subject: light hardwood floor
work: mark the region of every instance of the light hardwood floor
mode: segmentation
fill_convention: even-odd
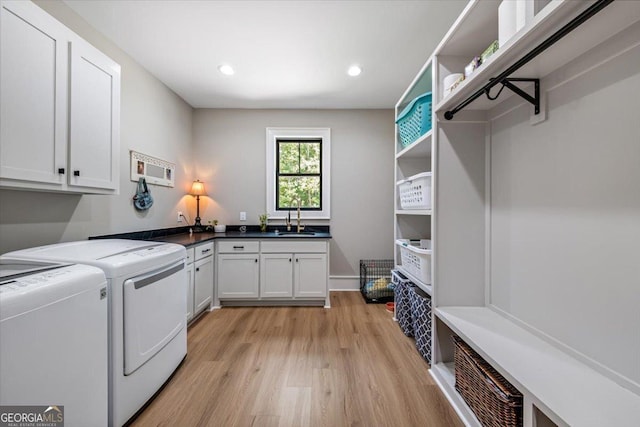
[[[404,336],[383,304],[365,304],[359,292],[332,292],[331,297],[332,308],[304,307],[224,308],[207,314],[190,327],[188,334],[188,356],[173,378],[143,413],[133,422],[132,426],[260,426],[364,426],[463,426],[429,374],[427,364],[416,351],[413,340]]]

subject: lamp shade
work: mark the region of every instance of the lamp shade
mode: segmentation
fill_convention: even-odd
[[[201,196],[206,194],[205,192],[204,183],[198,180],[197,180],[193,182],[191,189],[190,194],[194,196]]]

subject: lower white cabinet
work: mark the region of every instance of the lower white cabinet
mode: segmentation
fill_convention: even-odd
[[[218,299],[257,299],[259,296],[259,241],[241,240],[236,241],[226,240],[217,242],[218,248],[218,272],[217,279]]]
[[[303,302],[312,300],[316,302],[324,300],[327,306],[328,284],[328,242],[324,240],[265,239],[260,241],[218,241],[217,270],[218,300],[250,300],[268,302]]]
[[[327,296],[327,255],[324,253],[306,253],[302,254],[294,254],[295,263],[294,264],[294,296],[297,298],[323,298]]]
[[[218,254],[218,274],[217,278],[219,299],[257,299],[259,296],[259,253],[252,254]]]
[[[194,316],[194,278],[194,271],[193,260],[186,265],[187,279],[188,277],[187,298],[187,310],[186,314],[187,322],[191,321]]]
[[[210,306],[212,302],[213,296],[214,268],[214,259],[212,255],[194,262],[194,314],[197,314]]]
[[[260,261],[260,297],[265,298],[289,298],[293,296],[293,254],[287,254],[269,253],[267,254],[261,254]]]
[[[295,254],[262,253],[260,259],[260,298],[289,298],[293,297],[301,299],[308,298],[322,298],[327,296],[327,261],[326,254]]]
[[[213,243],[205,243],[187,249],[187,263],[186,268],[189,281],[187,291],[187,322],[191,321],[201,312],[211,306],[213,300],[214,280],[214,268]]]

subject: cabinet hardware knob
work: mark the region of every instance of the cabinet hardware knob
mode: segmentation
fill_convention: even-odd
[[[289,262],[292,262],[292,260],[293,259],[289,258]]]
[[[77,177],[80,176],[80,172],[79,170],[75,170],[73,173],[73,175]]]
[[[58,168],[58,174],[65,174],[65,168]]]
[[[299,262],[299,260],[300,259],[296,258],[296,262]]]
[[[258,261],[258,259],[255,259],[255,263],[259,262]]]
[[[197,272],[201,269],[198,268],[196,268],[196,272]]]

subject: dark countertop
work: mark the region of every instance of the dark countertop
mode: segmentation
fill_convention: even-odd
[[[224,233],[217,233],[209,232],[195,233],[191,234],[187,233],[177,234],[149,239],[155,241],[180,244],[186,247],[218,239],[276,239],[280,240],[289,239],[331,239],[330,233],[316,233],[313,235],[281,235],[274,232],[253,232],[249,231],[245,232],[231,231]]]
[[[239,232],[239,226],[227,226],[227,232],[223,233],[218,233],[207,231],[199,233],[188,233],[189,227],[184,227],[169,229],[151,230],[136,232],[90,237],[90,239],[119,238],[162,242],[179,244],[187,247],[220,239],[277,239],[281,240],[296,239],[332,239],[328,226],[308,226],[306,231],[313,232],[313,235],[305,234],[286,234],[285,226],[269,226],[267,232],[260,232],[258,226],[247,226],[247,232]],[[281,231],[276,234],[276,230]]]

